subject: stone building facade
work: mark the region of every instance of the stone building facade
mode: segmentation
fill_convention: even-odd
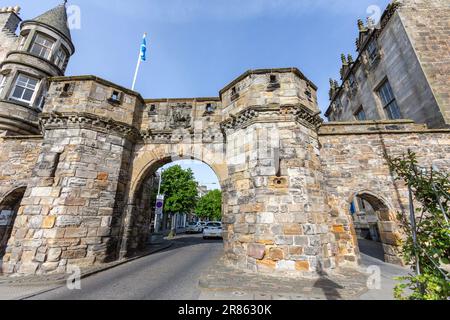
[[[23,41],[31,46],[18,50],[13,46],[1,66],[8,79],[0,104],[1,110],[14,110],[0,116],[0,210],[11,211],[12,223],[4,232],[2,273],[17,275],[64,273],[69,265],[87,267],[125,257],[144,247],[150,228],[152,210],[148,199],[154,173],[162,165],[178,159],[198,159],[209,165],[219,178],[223,194],[224,250],[226,263],[245,270],[292,275],[317,275],[321,271],[330,272],[344,266],[358,266],[359,254],[349,207],[353,198],[357,195],[370,203],[377,215],[387,261],[400,263],[396,245],[400,236],[394,214],[407,208],[407,189],[392,178],[384,154],[401,155],[410,147],[417,152],[423,165],[433,164],[443,171],[450,168],[450,129],[432,129],[404,120],[323,124],[317,102],[317,87],[296,68],[250,70],[222,89],[218,97],[179,99],[143,99],[140,94],[94,76],[63,76],[64,69],[53,69],[54,50],[59,42],[67,51],[67,59],[74,51],[63,24],[56,23],[66,19],[65,6],[59,6],[39,18],[22,24],[21,30],[38,27],[55,40],[48,56],[38,58],[26,48],[32,48],[35,37]],[[9,93],[18,84],[12,79],[24,69],[44,84],[45,90],[42,112],[33,101],[17,103]],[[3,14],[14,17],[18,11],[5,10],[0,12],[0,21],[5,21]],[[36,86],[31,97],[39,97]]]
[[[450,6],[448,0],[398,0],[391,3],[382,16],[380,23],[376,26],[370,19],[366,25],[362,20],[358,21],[359,36],[356,42],[358,56],[355,60],[350,56],[342,55],[341,84],[334,80],[330,80],[330,106],[325,115],[332,121],[378,120],[397,119],[411,119],[419,123],[425,123],[431,128],[450,128],[450,98],[448,89],[450,85],[450,36],[448,32],[450,28]]]

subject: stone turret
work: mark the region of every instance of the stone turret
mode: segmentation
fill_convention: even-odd
[[[8,47],[1,49],[5,52],[4,57],[0,56],[0,135],[23,135],[39,133],[38,116],[42,109],[44,104],[48,86],[47,79],[51,77],[64,75],[69,59],[75,51],[67,21],[66,4],[62,4],[33,19],[22,22],[18,36],[14,33],[20,19],[17,15],[19,8],[9,8],[0,13],[0,22],[3,26],[2,37],[9,36],[15,40],[9,42]]]

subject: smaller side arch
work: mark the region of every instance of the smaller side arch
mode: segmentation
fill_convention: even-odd
[[[4,256],[8,242],[11,236],[14,226],[14,225],[21,202],[26,190],[26,186],[21,186],[14,189],[7,193],[1,198],[0,205],[0,260]]]
[[[367,190],[363,190],[353,194],[350,198],[349,205],[355,231],[359,229],[359,234],[360,238],[371,238],[373,241],[382,243],[384,257],[384,261],[394,264],[403,265],[403,262],[399,254],[398,245],[401,235],[399,231],[398,224],[395,211],[389,202],[383,197],[377,194]],[[360,243],[357,243],[358,247],[360,249]],[[365,230],[365,234],[360,231]]]

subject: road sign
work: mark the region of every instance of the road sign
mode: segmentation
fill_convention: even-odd
[[[156,210],[155,210],[157,215],[161,215],[163,214],[164,200],[164,195],[159,195],[157,196],[156,205]]]

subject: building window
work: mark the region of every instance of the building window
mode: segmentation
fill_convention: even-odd
[[[232,102],[238,99],[239,98],[239,94],[237,88],[235,87],[234,86],[231,90],[231,100]]]
[[[47,91],[45,91],[47,90],[43,91],[40,95],[38,99],[38,102],[36,106],[40,111],[42,111],[44,107],[46,100]]]
[[[14,86],[14,90],[12,91],[11,98],[13,100],[29,103],[31,103],[35,95],[36,91],[39,81],[38,79],[20,74],[19,75]]]
[[[372,65],[376,60],[378,57],[378,49],[377,44],[375,40],[371,40],[373,41],[370,41],[367,47],[367,52],[369,60],[369,61]]]
[[[0,95],[2,94],[4,87],[5,89],[6,81],[7,77],[3,75],[0,74]]]
[[[111,97],[109,99],[110,102],[115,104],[119,104],[122,103],[123,94],[121,92],[117,91],[113,91]]]
[[[156,115],[157,113],[157,106],[155,104],[151,104],[149,109],[148,113],[151,117],[151,115]]]
[[[307,97],[307,98],[311,100],[312,98],[312,92],[310,90],[306,90],[305,93],[305,94]]]
[[[214,111],[213,107],[211,103],[208,103],[206,106],[206,112],[209,113],[213,113]]]
[[[378,94],[383,104],[383,106],[389,119],[395,120],[396,119],[401,119],[401,116],[399,108],[394,95],[391,87],[388,81],[387,81],[382,84],[382,85],[378,91]]]
[[[31,53],[45,59],[49,59],[51,55],[52,49],[55,42],[50,38],[42,35],[38,34],[35,39],[33,44],[31,48]]]
[[[368,119],[367,118],[364,110],[362,106],[357,110],[357,112],[355,114],[355,118],[360,121],[364,121]]]
[[[27,38],[26,36],[22,36],[20,39],[20,43],[18,49],[19,51],[24,49]]]
[[[62,70],[64,69],[66,63],[67,55],[64,49],[62,48],[60,48],[57,53],[56,56],[55,60],[55,64]]]

